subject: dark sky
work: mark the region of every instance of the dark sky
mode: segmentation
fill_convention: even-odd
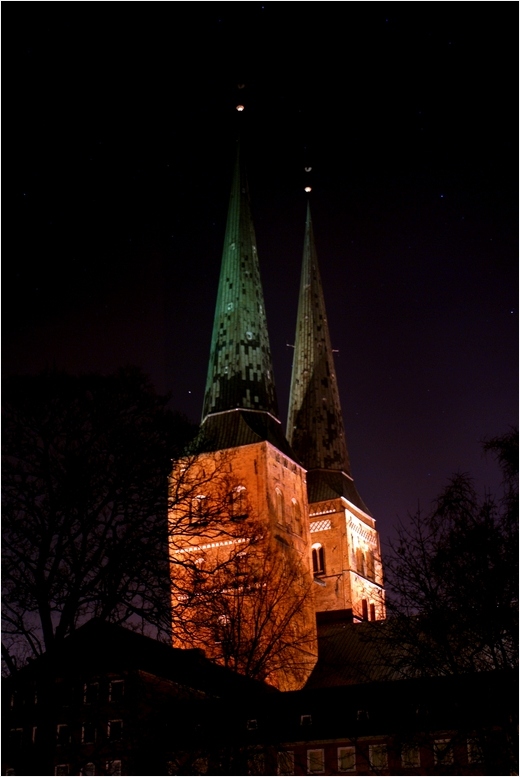
[[[3,348],[3,374],[35,372],[50,364],[71,371],[110,371],[128,362],[142,365],[160,391],[171,390],[173,407],[200,419],[237,129],[242,127],[279,402],[285,423],[294,337],[308,179],[313,187],[311,206],[339,382],[350,457],[357,486],[387,539],[397,517],[430,504],[453,471],[472,471],[480,489],[497,487],[497,469],[483,458],[479,441],[516,425],[518,408],[517,143],[518,4],[514,3],[175,3],[139,4],[65,3],[5,4],[4,9],[4,177]],[[234,109],[238,97],[247,107],[241,116]]]

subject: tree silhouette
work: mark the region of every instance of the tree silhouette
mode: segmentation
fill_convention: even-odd
[[[495,456],[503,472],[503,493],[500,498],[487,494],[480,499],[468,474],[454,475],[429,514],[418,513],[398,528],[397,539],[392,546],[393,553],[386,559],[389,621],[384,631],[385,637],[394,643],[393,660],[399,659],[399,668],[406,674],[432,675],[511,668],[517,666],[518,644],[518,430],[513,430],[502,436],[488,440],[483,447]]]
[[[129,367],[109,376],[90,375],[75,377],[51,371],[36,377],[22,377],[5,380],[3,395],[3,656],[10,671],[28,657],[38,655],[69,634],[87,618],[95,616],[118,623],[130,621],[157,624],[167,596],[168,572],[166,542],[167,482],[172,456],[178,455],[195,430],[186,420],[166,409],[168,398],[156,394],[141,371]]]

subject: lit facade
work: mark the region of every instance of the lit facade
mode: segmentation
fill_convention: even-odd
[[[379,540],[374,520],[360,498],[351,475],[309,210],[307,219],[287,436],[279,421],[256,242],[243,163],[237,153],[230,200],[215,315],[201,429],[193,458],[175,463],[171,481],[170,543],[174,646],[203,647],[207,655],[244,672],[245,661],[233,665],[212,622],[217,619],[229,645],[234,639],[229,630],[237,609],[248,612],[250,623],[260,618],[240,584],[230,584],[211,572],[226,565],[242,579],[243,565],[257,582],[258,598],[265,599],[273,578],[292,582],[298,603],[285,634],[277,634],[273,620],[271,632],[281,642],[292,634],[298,646],[298,660],[279,660],[259,675],[283,691],[302,688],[317,660],[316,613],[331,611],[347,621],[384,619],[384,598]],[[241,640],[257,640],[244,621]],[[214,614],[201,607],[204,596],[213,600]],[[289,596],[271,612],[293,608]],[[182,626],[186,621],[195,625],[188,635]],[[250,541],[256,532],[262,534],[262,543]],[[237,607],[229,610],[232,588]],[[185,498],[179,499],[179,483],[183,484]],[[261,569],[266,581],[259,583]]]

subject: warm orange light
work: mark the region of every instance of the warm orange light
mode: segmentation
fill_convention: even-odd
[[[236,106],[236,110],[240,112],[244,110],[244,105],[242,105],[240,104]]]

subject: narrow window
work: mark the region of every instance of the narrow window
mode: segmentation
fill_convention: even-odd
[[[365,557],[363,552],[361,548],[357,548],[356,553],[356,564],[357,572],[365,577]]]
[[[293,525],[294,530],[299,537],[303,537],[302,511],[300,504],[295,498],[292,501],[293,510],[294,526]]]
[[[108,738],[113,741],[120,740],[122,738],[123,724],[123,720],[109,720],[108,723]]]
[[[294,751],[280,751],[277,755],[277,775],[294,775]]]
[[[387,746],[383,744],[369,746],[369,757],[370,767],[374,769],[387,769],[388,765]]]
[[[90,744],[96,742],[96,728],[95,724],[91,723],[85,723],[82,727],[82,733],[81,740],[83,744]]]
[[[109,685],[109,702],[118,702],[122,701],[124,693],[124,680],[112,680]]]
[[[307,759],[308,773],[312,774],[315,773],[324,773],[325,769],[324,762],[324,750],[322,749],[307,750]]]
[[[356,767],[356,760],[355,747],[351,746],[352,747],[342,747],[338,748],[338,772],[351,772],[355,771]]]
[[[314,576],[321,576],[325,574],[325,568],[324,549],[322,545],[316,542],[312,547],[312,558],[313,570]]]
[[[404,745],[401,750],[401,760],[403,768],[416,768],[420,766],[420,754],[419,747],[415,745]]]
[[[58,745],[68,745],[70,741],[70,733],[68,724],[57,724],[57,741]]]
[[[374,554],[372,550],[367,550],[366,559],[366,568],[367,576],[369,580],[375,580],[375,571]]]
[[[85,704],[92,704],[98,701],[99,695],[99,682],[92,682],[84,684],[84,700],[83,698]]]
[[[279,524],[284,525],[285,521],[284,519],[285,517],[284,501],[282,491],[278,488],[275,489],[276,497],[276,506],[277,520]]]
[[[453,750],[451,746],[451,739],[438,739],[434,741],[434,763],[440,765],[440,764],[444,765],[453,764]]]
[[[206,495],[201,494],[192,499],[190,507],[190,524],[201,525],[207,525],[209,518],[209,509]]]
[[[370,619],[371,621],[375,621],[376,619],[376,615],[375,604],[371,603],[370,606]]]
[[[362,602],[362,616],[363,620],[368,620],[368,605],[367,600],[363,599]]]
[[[230,496],[231,519],[237,521],[247,518],[246,497],[246,488],[241,485],[233,489]]]
[[[38,730],[37,726],[33,726],[32,729],[32,743],[35,744],[38,742]]]

